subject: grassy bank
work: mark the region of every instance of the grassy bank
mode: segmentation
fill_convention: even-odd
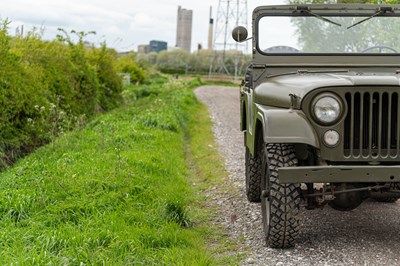
[[[195,202],[197,210],[204,215],[203,224],[210,229],[205,239],[208,246],[208,251],[212,252],[213,263],[220,265],[239,265],[244,255],[238,251],[238,242],[233,241],[228,235],[225,228],[212,222],[221,219],[219,211],[220,206],[217,206],[215,200],[205,195],[215,195],[217,190],[223,193],[229,193],[232,189],[231,184],[227,183],[228,177],[228,173],[225,167],[224,162],[217,148],[212,131],[212,124],[207,107],[199,104],[194,107],[196,114],[189,119],[188,144],[187,161],[190,168],[190,180],[192,180],[195,190],[198,194],[198,198]]]
[[[207,251],[205,241],[211,233],[205,221],[206,214],[196,203],[200,201],[187,177],[203,176],[207,178],[207,172],[195,174],[195,171],[206,171],[207,166],[187,168],[187,162],[198,162],[197,155],[189,157],[188,143],[195,143],[195,133],[189,141],[186,134],[188,127],[196,128],[189,118],[200,108],[192,92],[186,88],[197,84],[170,83],[166,85],[149,85],[148,89],[136,88],[126,92],[127,105],[94,120],[84,129],[67,134],[20,161],[11,168],[0,174],[0,225],[2,229],[0,236],[0,264],[43,265],[47,264],[62,265],[209,265],[216,264],[211,251]]]

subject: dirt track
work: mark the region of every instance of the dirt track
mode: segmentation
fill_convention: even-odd
[[[228,182],[232,185],[232,190],[215,189],[209,195],[219,207],[219,217],[216,222],[223,224],[232,239],[239,243],[241,252],[248,252],[246,258],[242,261],[241,265],[400,265],[400,200],[396,203],[380,203],[370,200],[366,201],[358,209],[348,212],[340,212],[327,207],[322,210],[304,211],[301,218],[302,226],[298,243],[295,248],[286,250],[276,250],[266,247],[264,243],[261,221],[260,204],[248,203],[245,194],[243,133],[239,131],[239,93],[238,88],[217,87],[201,87],[196,90],[197,97],[208,106],[214,125],[213,129],[221,154],[225,158],[226,166],[230,174]]]

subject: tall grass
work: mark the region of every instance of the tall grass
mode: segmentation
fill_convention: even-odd
[[[166,86],[158,84],[147,97],[138,94],[138,87],[124,93],[127,105],[95,119],[84,129],[66,134],[21,160],[12,167],[0,174],[0,265],[208,265],[213,263],[210,253],[206,251],[204,239],[207,230],[197,225],[193,211],[190,207],[195,193],[188,182],[185,152],[185,134],[188,118],[198,104],[192,92],[187,89],[187,85],[170,81]]]

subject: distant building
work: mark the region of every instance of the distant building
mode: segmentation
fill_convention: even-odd
[[[171,51],[180,50],[181,48],[174,46],[168,46],[168,49],[166,50]]]
[[[149,51],[150,52],[154,52],[159,53],[160,51],[167,50],[167,42],[162,41],[152,40],[151,42],[150,40]]]
[[[210,7],[210,14],[209,23],[208,40],[208,50],[213,50],[213,35],[214,19],[212,17],[212,7]]]
[[[192,27],[193,12],[192,10],[182,9],[181,6],[178,6],[177,19],[177,27],[176,42],[176,46],[183,49],[187,50],[189,53],[191,50]]]
[[[149,48],[150,46],[146,44],[147,45],[138,45],[138,53],[141,54],[147,54],[149,52]]]

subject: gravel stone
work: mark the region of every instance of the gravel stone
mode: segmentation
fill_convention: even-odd
[[[238,252],[246,254],[240,264],[247,265],[400,265],[400,201],[396,203],[380,203],[370,200],[363,202],[361,206],[354,210],[347,212],[339,212],[327,206],[323,210],[301,211],[301,228],[298,243],[294,248],[285,250],[273,249],[266,246],[262,226],[260,203],[249,203],[246,198],[245,189],[244,157],[243,134],[239,129],[240,112],[239,103],[239,89],[230,87],[205,86],[198,88],[195,92],[199,100],[208,105],[213,125],[213,129],[220,154],[224,157],[226,168],[230,173],[226,181],[229,185],[222,187],[217,187],[205,192],[211,202],[217,206],[217,212],[215,222],[222,226],[231,239],[240,245]]]

